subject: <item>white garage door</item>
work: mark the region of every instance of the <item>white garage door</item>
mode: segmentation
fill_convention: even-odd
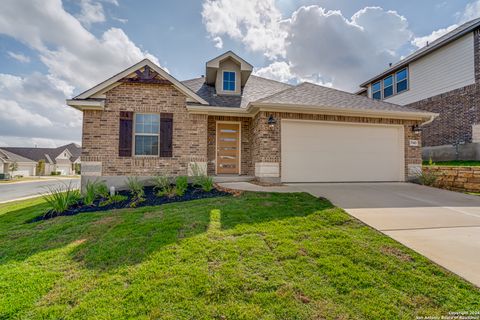
[[[36,173],[34,171],[35,165],[26,165],[18,164],[18,169],[14,172],[13,173],[14,176],[22,176],[26,177],[28,176],[32,176]]]
[[[372,125],[334,122],[282,120],[281,127],[281,173],[283,182],[359,182],[404,181],[404,137],[403,126],[385,125]]]

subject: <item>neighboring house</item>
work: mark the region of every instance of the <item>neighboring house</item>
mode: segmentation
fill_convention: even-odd
[[[36,173],[36,167],[37,163],[34,161],[0,148],[0,178],[12,177],[19,176],[34,176]]]
[[[367,89],[367,95],[371,98],[440,114],[438,118],[430,124],[425,126],[423,133],[423,146],[437,148],[426,148],[426,153],[438,151],[446,151],[456,149],[451,145],[480,143],[480,19],[475,19],[450,32],[403,59],[386,70],[360,85],[364,89],[357,92],[364,95]]]
[[[36,167],[40,161],[44,161],[44,168],[43,172],[35,172],[27,175],[49,175],[53,172],[57,172],[61,175],[74,175],[76,166],[80,164],[81,147],[73,143],[55,148],[47,148],[25,147],[1,147],[0,150],[12,154],[19,156],[34,162]]]
[[[421,168],[420,134],[416,126],[432,119],[436,114],[403,107],[308,83],[293,86],[252,75],[253,66],[229,50],[206,63],[206,76],[181,82],[147,59],[138,63],[68,101],[68,105],[83,111],[82,168],[82,182],[100,177],[111,185],[122,186],[127,176],[139,176],[146,178],[160,174],[172,176],[191,174],[193,163],[211,175],[233,177],[242,175],[263,180],[289,182],[388,181],[402,181]]]

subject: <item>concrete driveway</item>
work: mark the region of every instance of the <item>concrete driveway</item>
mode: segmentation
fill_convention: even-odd
[[[79,188],[80,184],[80,178],[74,178],[71,179],[67,178],[61,178],[55,179],[50,178],[46,179],[42,179],[41,181],[23,182],[0,184],[0,203],[12,201],[18,199],[26,198],[40,195],[48,192],[48,187],[55,187],[69,185],[71,182],[72,187]]]
[[[433,261],[468,280],[480,287],[480,197],[407,183],[361,183],[349,184],[339,183],[337,184],[290,184],[290,188],[327,198],[337,206],[342,208],[355,217],[427,257]]]

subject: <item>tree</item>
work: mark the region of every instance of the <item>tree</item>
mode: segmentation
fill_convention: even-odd
[[[37,171],[36,169],[37,175],[44,175],[45,173],[45,160],[42,159],[41,161],[40,159],[37,165]]]
[[[15,161],[11,163],[9,167],[9,169],[12,173],[13,172],[18,170],[18,163]]]

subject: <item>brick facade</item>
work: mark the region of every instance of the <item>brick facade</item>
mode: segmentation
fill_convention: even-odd
[[[423,146],[430,146],[451,145],[462,141],[466,143],[472,142],[472,125],[479,123],[480,117],[480,84],[476,83],[468,86],[426,99],[408,105],[406,106],[435,113],[439,113],[439,117],[430,124],[423,126]]]
[[[421,166],[421,148],[408,146],[409,139],[419,140],[420,136],[412,132],[411,127],[419,122],[402,120],[290,113],[280,113],[260,112],[253,117],[209,116],[201,114],[189,114],[186,108],[186,97],[172,85],[156,84],[124,83],[106,92],[105,111],[84,111],[82,163],[98,166],[98,175],[114,177],[129,176],[152,176],[157,174],[176,175],[187,175],[189,162],[207,163],[208,174],[215,175],[216,121],[241,121],[241,174],[252,176],[256,173],[256,164],[265,164],[263,170],[271,170],[276,164],[277,176],[280,171],[281,161],[280,155],[281,147],[281,119],[296,119],[311,120],[405,125],[405,171],[408,175],[410,165]],[[119,116],[121,111],[127,111],[149,113],[173,113],[173,157],[142,156],[118,157],[119,133]],[[268,124],[268,119],[271,114],[278,120],[272,129]]]
[[[188,113],[186,107],[186,97],[172,85],[129,83],[123,83],[106,93],[105,111],[84,111],[82,147],[82,163],[101,163],[101,176],[123,176],[127,175],[150,176],[158,174],[177,175],[187,175],[188,166],[189,162],[207,162],[207,115],[193,115]],[[146,156],[118,157],[119,135],[119,119],[120,111],[127,111],[149,113],[173,113],[173,157],[169,158]]]

